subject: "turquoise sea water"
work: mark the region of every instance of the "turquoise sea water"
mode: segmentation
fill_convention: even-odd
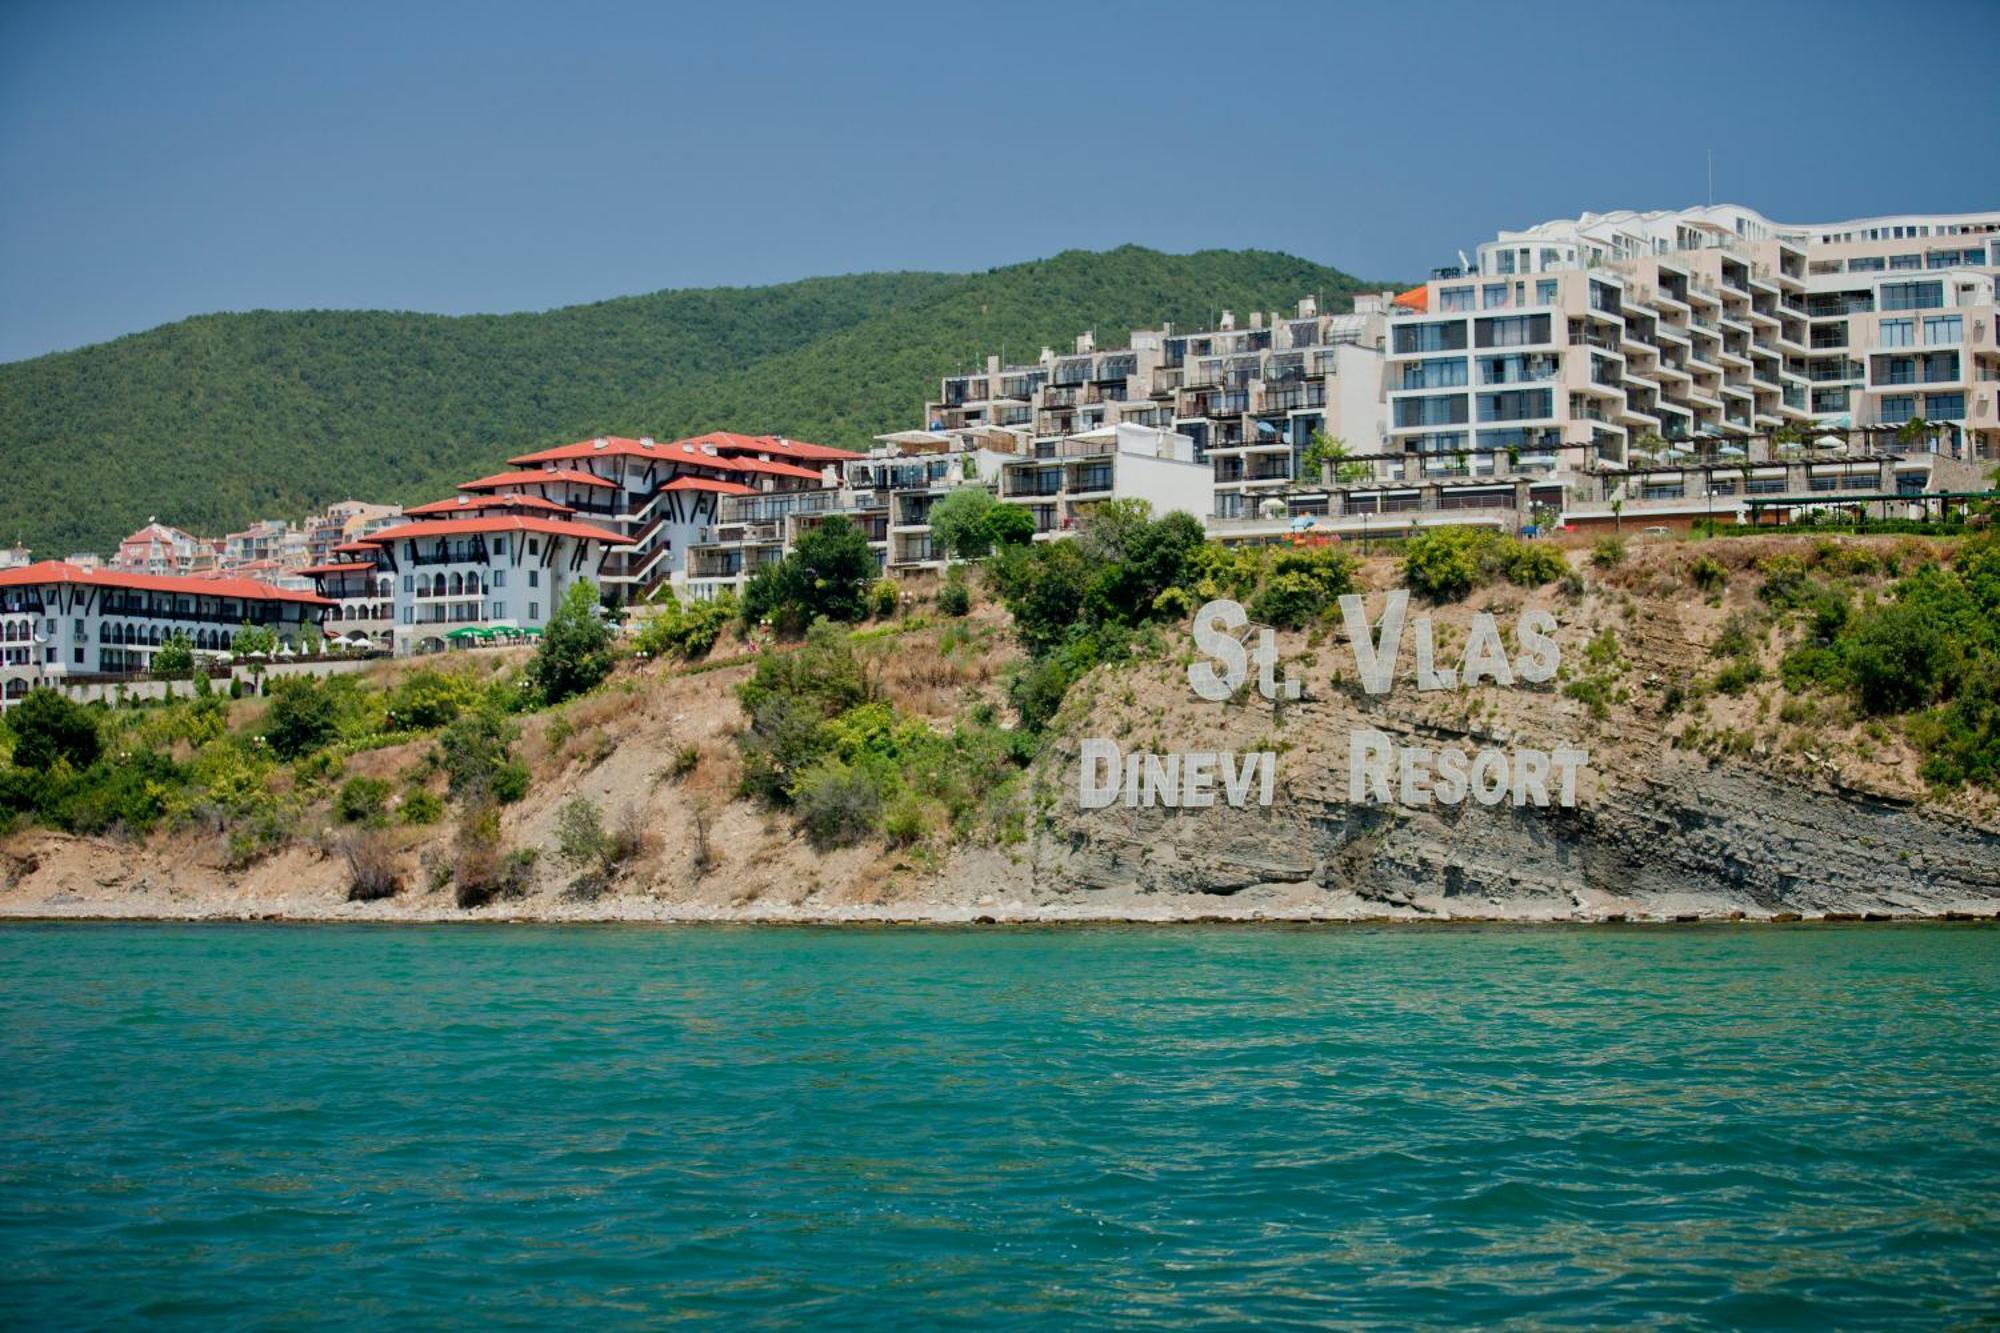
[[[1964,1324],[2000,1319],[2000,934],[1983,928],[832,931],[827,930],[50,926],[0,929],[0,1321],[10,1326],[99,1325],[149,1317],[191,1325],[642,1324],[682,1316],[856,1327],[1290,1322],[1779,1325]]]

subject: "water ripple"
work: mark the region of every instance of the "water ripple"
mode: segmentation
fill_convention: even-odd
[[[0,929],[0,1315],[10,1324],[585,1324],[616,1327],[700,1317],[837,1327],[1194,1324],[1846,1326],[2000,1320],[2000,933],[1977,929],[1033,931],[208,928],[67,926]]]

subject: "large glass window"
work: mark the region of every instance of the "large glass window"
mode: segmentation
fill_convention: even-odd
[[[1942,283],[1935,280],[1923,281],[1884,283],[1880,290],[1880,308],[1885,311],[1938,308],[1942,306]]]
[[[1408,427],[1466,423],[1468,419],[1465,395],[1444,395],[1435,397],[1397,399],[1395,406],[1397,427]]]
[[[1484,309],[1497,309],[1509,307],[1509,283],[1493,283],[1484,285],[1482,295],[1482,304]]]
[[[1881,323],[1881,345],[1885,347],[1907,347],[1913,345],[1914,321],[1907,319],[1886,320]]]
[[[1962,340],[1962,315],[1924,317],[1924,343],[1931,345],[1956,343]]]
[[[1400,324],[1394,328],[1394,350],[1400,354],[1463,350],[1466,346],[1466,334],[1463,320],[1439,323]]]
[[[1479,395],[1479,420],[1483,422],[1542,419],[1552,416],[1552,393],[1549,389],[1509,391]]]
[[[1469,312],[1475,308],[1474,288],[1470,286],[1440,289],[1440,312]]]
[[[1890,256],[1889,269],[1895,271],[1920,269],[1922,265],[1921,257],[1916,254],[1903,254]]]
[[[1468,381],[1467,363],[1463,357],[1434,359],[1403,365],[1402,389],[1432,389],[1465,386]]]
[[[1925,406],[1925,415],[1930,420],[1949,420],[1962,419],[1965,415],[1965,395],[1961,393],[1933,394],[1926,395]]]
[[[1556,280],[1539,280],[1536,285],[1536,305],[1552,305],[1556,303],[1558,298],[1559,284]]]
[[[1490,318],[1477,320],[1476,343],[1479,347],[1502,347],[1547,344],[1550,340],[1550,317],[1546,314]]]
[[[1900,424],[1909,420],[1915,415],[1915,395],[1890,395],[1881,398],[1879,407],[1880,419],[1883,424]]]

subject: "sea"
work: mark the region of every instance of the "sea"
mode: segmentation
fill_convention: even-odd
[[[893,1328],[1359,1326],[1955,1327],[2000,1322],[2000,928],[1974,926],[821,928],[47,924],[0,927],[0,1322],[6,1328],[648,1326]]]

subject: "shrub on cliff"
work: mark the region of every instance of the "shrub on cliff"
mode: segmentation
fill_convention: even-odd
[[[824,760],[800,775],[792,798],[802,825],[815,846],[824,849],[850,846],[870,836],[881,824],[884,802],[880,783],[876,776],[836,760]]]
[[[1402,574],[1404,584],[1412,593],[1436,604],[1460,600],[1476,588],[1500,579],[1530,588],[1552,582],[1570,572],[1562,552],[1551,546],[1525,542],[1486,528],[1454,527],[1427,530],[1414,535],[1406,542]]]
[[[100,739],[95,714],[88,708],[78,704],[49,688],[38,688],[30,692],[8,715],[8,725],[14,738],[13,763],[24,768],[47,771],[60,759],[74,769],[86,768],[96,760],[100,751]]]
[[[512,759],[511,748],[516,732],[513,723],[484,711],[461,716],[440,734],[433,758],[446,774],[450,796],[470,805],[491,801],[510,803],[525,795],[529,777],[527,769]]]
[[[797,633],[819,618],[851,624],[867,618],[869,588],[879,574],[878,563],[864,533],[844,516],[834,515],[800,537],[793,550],[780,561],[764,566],[750,579],[740,607],[744,620],[752,625],[768,621],[784,634]]]
[[[555,704],[596,687],[609,673],[613,664],[611,627],[600,613],[596,588],[586,580],[572,585],[548,621],[536,653],[528,667],[527,676],[546,704]]]
[[[333,740],[339,730],[338,706],[331,690],[310,676],[276,678],[270,685],[271,704],[266,720],[264,735],[274,754],[285,760],[297,759],[319,749]]]
[[[726,592],[710,600],[684,603],[669,595],[643,624],[633,641],[634,650],[654,657],[669,656],[692,660],[704,657],[709,653],[725,628],[740,612],[734,594]]]

